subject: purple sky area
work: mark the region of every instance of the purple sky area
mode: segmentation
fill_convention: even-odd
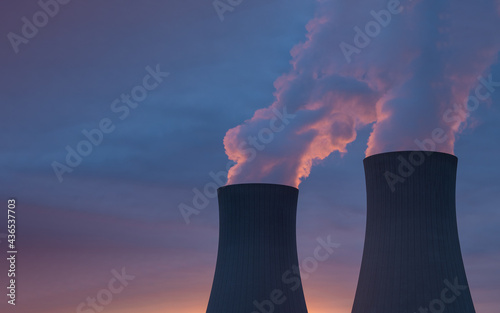
[[[38,2],[5,0],[0,15],[1,42],[0,187],[0,249],[7,252],[7,199],[16,198],[17,290],[16,307],[8,305],[6,295],[0,303],[0,312],[66,313],[70,312],[149,313],[171,312],[186,313],[205,312],[217,256],[218,224],[217,199],[197,202],[200,210],[186,220],[178,206],[193,206],[194,189],[202,191],[225,177],[230,162],[223,142],[228,130],[245,124],[245,136],[263,125],[249,121],[260,108],[263,117],[277,101],[296,109],[306,102],[312,115],[301,114],[296,121],[319,132],[330,118],[313,118],[331,101],[345,101],[352,110],[342,109],[342,123],[329,125],[332,134],[344,134],[325,152],[312,154],[310,174],[300,185],[297,232],[299,261],[312,255],[318,237],[330,237],[341,246],[303,281],[309,313],[350,313],[361,261],[366,213],[363,159],[367,154],[414,147],[414,139],[430,137],[433,129],[442,126],[438,120],[460,95],[474,95],[478,75],[500,83],[498,22],[500,18],[500,1],[442,1],[455,5],[435,8],[424,0],[401,2],[404,9],[347,63],[339,47],[342,41],[354,45],[355,26],[363,27],[374,19],[370,12],[386,8],[388,1],[246,1],[218,14],[211,0],[139,1],[71,1],[45,6],[52,16],[36,13],[43,10]],[[454,154],[459,158],[457,193],[458,224],[464,261],[477,313],[497,313],[500,306],[500,230],[500,181],[499,152],[500,91],[494,88],[459,124],[450,124],[446,132],[455,136]],[[265,171],[266,160],[276,162],[303,152],[304,137],[296,141],[279,135],[262,150],[273,157],[258,159],[258,171]],[[242,176],[238,179],[281,183],[291,181],[279,175]],[[7,259],[0,258],[0,280],[4,288],[7,283]],[[292,126],[282,134],[300,133],[303,128]],[[337,98],[325,98],[329,90],[342,91]],[[441,35],[452,45],[441,48]],[[302,78],[309,68],[313,79]],[[441,24],[451,13],[450,24]],[[415,34],[403,31],[421,29]],[[442,150],[451,152],[448,144]]]

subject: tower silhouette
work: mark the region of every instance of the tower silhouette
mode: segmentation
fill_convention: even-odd
[[[218,188],[219,214],[219,243],[215,275],[206,313],[242,313],[263,312],[286,313],[303,313],[307,312],[298,266],[296,242],[296,215],[298,195],[298,189],[289,186],[270,184],[236,184]]]
[[[359,279],[352,311],[354,313],[391,313],[438,312],[475,313],[462,258],[457,227],[455,200],[456,171],[458,159],[453,155],[435,152],[411,151],[385,153],[371,156],[364,159],[367,199],[367,216],[365,242]]]

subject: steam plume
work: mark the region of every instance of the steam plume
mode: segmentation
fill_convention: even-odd
[[[452,153],[456,135],[465,127],[468,115],[464,102],[473,88],[480,83],[477,78],[493,63],[500,48],[498,2],[493,0],[469,1],[433,1],[425,0],[401,1],[345,1],[319,0],[316,17],[307,24],[307,40],[292,49],[291,71],[275,81],[275,101],[269,107],[257,110],[252,118],[227,132],[224,143],[228,157],[237,163],[229,170],[228,183],[269,182],[298,186],[302,180],[309,175],[312,166],[335,152],[346,153],[348,144],[355,140],[358,130],[373,123],[373,131],[368,142],[367,155],[391,150],[417,150],[417,144],[437,134],[435,129],[441,129],[434,150]]]

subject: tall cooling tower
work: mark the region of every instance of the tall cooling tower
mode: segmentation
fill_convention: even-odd
[[[421,313],[430,312],[471,313],[475,312],[463,264],[457,228],[455,201],[455,191],[457,160],[455,156],[439,152],[406,151],[379,154],[368,157],[364,160],[367,196],[367,218],[364,250],[358,284],[352,311],[354,313]]]
[[[218,188],[219,214],[220,224],[217,262],[212,289],[206,313],[242,313],[263,312],[286,313],[303,313],[307,312],[298,266],[296,242],[296,215],[298,195],[298,189],[289,186],[270,184],[236,184]]]

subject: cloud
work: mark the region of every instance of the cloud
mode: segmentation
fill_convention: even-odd
[[[224,143],[228,158],[238,163],[229,171],[229,183],[260,182],[271,182],[297,186],[310,172],[312,166],[336,151],[346,153],[348,144],[354,141],[358,130],[374,122],[373,131],[368,142],[367,155],[394,150],[417,150],[415,140],[431,137],[436,128],[441,129],[439,146],[435,150],[452,153],[456,135],[466,126],[467,116],[464,112],[469,93],[478,83],[478,76],[484,73],[494,60],[500,46],[500,41],[494,31],[500,24],[494,1],[481,1],[472,5],[464,1],[445,1],[435,2],[423,1],[404,2],[392,1],[364,1],[353,3],[341,3],[337,1],[319,1],[317,16],[307,24],[307,39],[292,49],[291,70],[275,81],[275,100],[269,107],[256,111],[252,118],[226,132]],[[271,127],[277,112],[288,111],[295,117],[283,129]],[[459,109],[450,111],[458,103]]]

